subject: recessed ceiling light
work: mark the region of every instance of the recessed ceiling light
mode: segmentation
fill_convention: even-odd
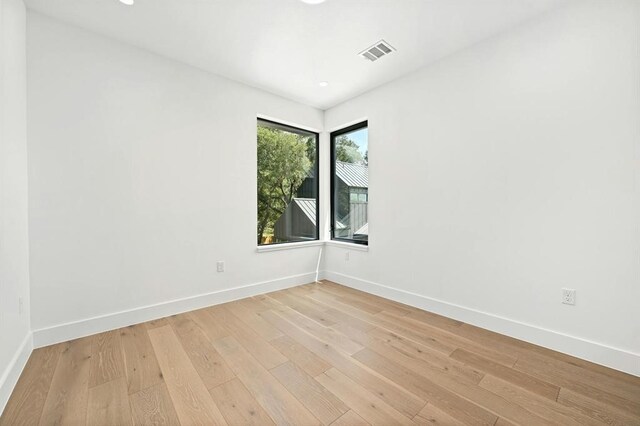
[[[326,87],[330,84],[326,81],[321,81],[320,83],[319,81],[319,86],[322,87]]]
[[[326,0],[300,0],[305,3],[314,5],[317,4],[323,3]]]
[[[133,5],[134,4],[134,0],[118,0],[123,4],[129,6]]]

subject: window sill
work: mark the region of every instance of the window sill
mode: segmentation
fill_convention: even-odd
[[[257,252],[267,252],[285,250],[304,248],[318,246],[323,246],[325,242],[317,240],[315,241],[308,241],[288,243],[284,243],[268,245],[258,246],[257,248]]]
[[[358,251],[369,252],[369,246],[360,244],[332,240],[330,241],[323,241],[317,240],[315,241],[311,241],[288,243],[275,244],[271,245],[258,246],[256,250],[258,253],[265,252],[287,250],[321,246],[329,246]]]
[[[369,251],[369,246],[367,245],[362,244],[345,242],[332,240],[330,241],[326,241],[324,245],[342,248],[352,250],[358,251],[362,251],[366,252]]]

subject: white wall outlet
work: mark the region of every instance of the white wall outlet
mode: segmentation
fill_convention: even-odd
[[[350,252],[347,251],[345,254],[345,260],[347,263],[350,259]]]
[[[223,261],[218,261],[217,264],[217,272],[224,272],[225,270],[225,262]]]
[[[24,307],[23,298],[21,297],[19,297],[18,302],[18,311],[19,315],[22,315],[24,312]]]
[[[575,305],[576,291],[575,289],[562,288],[562,303],[565,304],[571,305]]]

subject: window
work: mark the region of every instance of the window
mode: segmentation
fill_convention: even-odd
[[[257,239],[258,245],[267,245],[280,243],[318,240],[318,227],[318,134],[304,130],[258,118],[257,127],[257,200],[258,208]]]
[[[332,239],[368,245],[368,125],[366,121],[331,133],[331,231]]]

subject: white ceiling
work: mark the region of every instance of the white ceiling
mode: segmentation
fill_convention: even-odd
[[[221,75],[321,109],[325,109],[401,76],[558,6],[565,0],[330,0],[318,5],[310,5],[297,0],[136,0],[135,6],[124,6],[117,0],[26,0],[28,7],[45,14]],[[375,62],[366,61],[356,54],[382,38],[396,48],[396,52]],[[329,81],[329,87],[319,87],[319,81]]]

